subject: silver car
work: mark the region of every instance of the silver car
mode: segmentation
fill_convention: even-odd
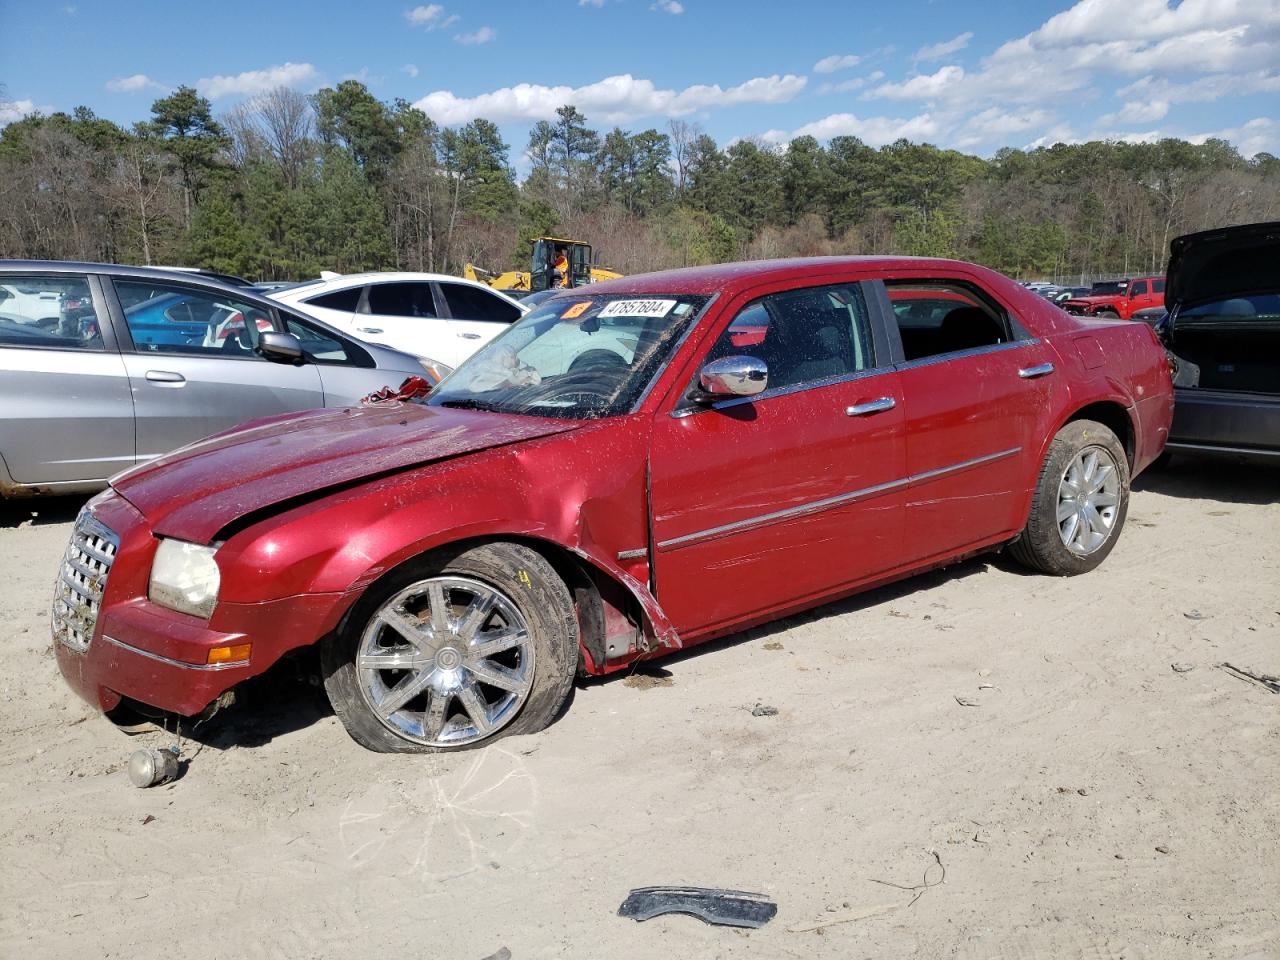
[[[6,310],[0,302],[0,497],[95,491],[113,474],[205,436],[252,419],[305,409],[348,405],[386,385],[397,386],[408,376],[428,376],[423,361],[402,352],[361,342],[246,289],[163,270],[84,263],[0,260],[0,288],[14,289],[46,306],[38,317]]]

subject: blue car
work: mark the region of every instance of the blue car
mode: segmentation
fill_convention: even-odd
[[[251,344],[246,341],[244,315],[236,307],[213,303],[206,297],[166,294],[141,301],[125,309],[126,321],[135,346],[144,350],[163,350],[167,348],[233,346],[240,349],[251,349]],[[264,313],[253,317],[258,330],[271,330],[271,317]]]

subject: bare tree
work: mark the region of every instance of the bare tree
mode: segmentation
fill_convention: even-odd
[[[695,123],[674,119],[668,122],[672,149],[672,160],[675,166],[677,195],[683,197],[686,191],[689,172],[695,143],[702,134],[701,128]]]

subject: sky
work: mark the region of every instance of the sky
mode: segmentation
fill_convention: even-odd
[[[482,116],[499,124],[519,169],[530,125],[572,102],[596,129],[665,130],[672,118],[694,124],[724,145],[748,137],[780,145],[797,136],[855,135],[875,147],[902,137],[990,157],[997,149],[1089,140],[1228,139],[1247,157],[1262,151],[1280,155],[1280,0],[898,0],[892,3],[851,0],[541,0],[447,0],[425,4],[364,0],[148,2],[144,0],[0,0],[0,34],[7,40],[0,64],[0,126],[34,110],[46,113],[84,105],[124,126],[148,118],[150,103],[181,83],[194,86],[221,112],[278,84],[308,92],[355,77],[385,102],[404,97],[446,127]]]

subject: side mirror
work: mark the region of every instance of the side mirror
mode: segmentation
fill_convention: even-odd
[[[699,387],[693,399],[702,402],[712,402],[725,398],[754,396],[765,390],[768,383],[768,372],[766,363],[760,359],[743,355],[733,355],[710,362],[703,367],[699,375]]]
[[[276,362],[296,364],[303,362],[304,354],[301,342],[294,334],[272,331],[264,331],[259,334],[258,352],[267,359]]]

